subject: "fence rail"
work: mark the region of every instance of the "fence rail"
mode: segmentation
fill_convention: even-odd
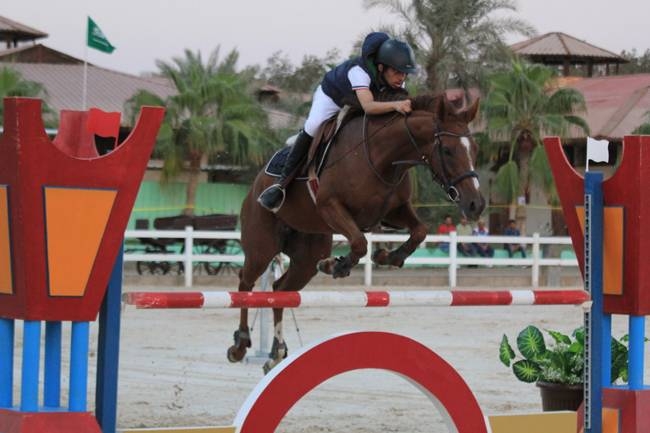
[[[566,246],[566,250],[572,250],[571,238],[567,237],[543,237],[536,233],[531,236],[458,236],[455,231],[447,235],[428,235],[420,247],[432,246],[448,242],[449,250],[447,257],[423,257],[416,254],[406,259],[405,265],[415,265],[444,266],[448,267],[449,287],[457,287],[457,270],[459,266],[475,265],[480,266],[529,266],[531,271],[531,287],[539,287],[541,267],[578,267],[577,258],[545,257],[541,252],[551,246]],[[205,254],[195,251],[196,240],[216,239],[229,240],[240,240],[241,233],[237,231],[198,231],[189,226],[184,230],[126,230],[125,235],[126,240],[133,239],[180,239],[180,253],[153,253],[144,251],[144,247],[139,251],[133,251],[129,247],[125,252],[123,260],[133,262],[181,262],[186,270],[193,269],[193,263],[210,262],[243,263],[244,254]],[[530,255],[525,258],[471,257],[462,256],[458,252],[458,243],[484,243],[496,245],[509,244],[522,244],[530,247]],[[364,270],[364,284],[369,287],[372,285],[373,264],[370,257],[377,243],[403,243],[409,235],[397,234],[380,234],[368,233],[365,235],[368,242],[368,254],[359,261]],[[192,287],[192,272],[184,272],[184,283],[185,287]],[[334,235],[334,243],[347,243],[346,239],[340,235]]]

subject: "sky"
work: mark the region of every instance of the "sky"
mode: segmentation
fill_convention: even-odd
[[[222,59],[232,48],[239,51],[239,67],[257,64],[264,66],[268,58],[278,51],[285,53],[294,65],[298,65],[305,55],[325,56],[328,51],[337,48],[343,57],[348,55],[354,42],[371,30],[394,23],[397,19],[382,9],[364,10],[361,0],[194,0],[56,0],[3,1],[0,15],[30,26],[49,34],[41,43],[58,50],[106,68],[134,74],[156,71],[155,59],[170,61],[173,57],[182,56],[185,49],[201,52],[205,59],[219,45]],[[650,0],[518,0],[518,17],[533,25],[540,34],[561,31],[615,53],[636,49],[639,54],[650,48],[650,35],[648,23],[650,19]],[[86,16],[91,16],[116,49],[111,55],[85,48]],[[522,37],[511,36],[506,39],[512,43],[520,41]]]

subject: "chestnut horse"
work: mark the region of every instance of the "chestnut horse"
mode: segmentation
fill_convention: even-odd
[[[320,178],[320,185],[314,202],[304,182],[295,181],[288,187],[284,204],[276,214],[264,209],[256,200],[260,193],[275,180],[261,170],[243,203],[241,213],[241,244],[246,257],[240,275],[239,291],[251,291],[255,282],[276,255],[282,252],[290,258],[289,268],[273,285],[273,291],[297,291],[302,289],[319,270],[336,278],[348,276],[351,270],[367,252],[367,242],[363,233],[383,224],[408,229],[410,236],[406,242],[391,252],[381,248],[373,253],[372,259],[375,264],[401,267],[406,259],[425,238],[428,229],[418,218],[411,204],[411,186],[408,169],[416,165],[427,165],[434,178],[469,219],[477,219],[485,207],[474,165],[478,149],[468,127],[478,110],[478,100],[464,110],[456,110],[443,94],[436,96],[426,95],[412,98],[412,112],[406,116],[395,113],[373,116],[361,116],[351,119],[336,135]],[[242,309],[239,328],[235,333],[235,344],[228,349],[228,359],[233,362],[241,361],[251,344],[247,309]],[[288,355],[282,332],[282,309],[274,309],[274,339],[269,362],[264,366],[267,371]],[[331,258],[332,233],[340,233],[349,240],[350,252],[346,257]]]

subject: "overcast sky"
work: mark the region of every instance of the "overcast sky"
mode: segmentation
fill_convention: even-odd
[[[379,9],[364,11],[361,0],[228,0],[101,0],[25,0],[6,1],[0,7],[0,15],[33,27],[49,34],[49,38],[42,41],[45,45],[83,59],[85,50],[86,16],[90,15],[117,49],[110,55],[88,49],[88,61],[107,68],[135,74],[156,70],[155,59],[167,60],[183,54],[183,49],[200,50],[206,57],[219,44],[223,54],[236,47],[240,54],[239,67],[255,64],[265,65],[267,58],[277,51],[284,51],[294,64],[299,64],[305,54],[324,56],[329,49],[338,48],[342,55],[348,54],[354,41],[371,29],[394,21],[394,17]],[[540,34],[561,31],[616,53],[635,48],[639,54],[650,48],[650,0],[518,0],[519,16],[534,26]],[[509,38],[509,42],[517,42],[521,38]]]

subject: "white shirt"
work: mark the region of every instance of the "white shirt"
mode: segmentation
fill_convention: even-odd
[[[366,71],[364,71],[361,67],[357,65],[352,67],[348,72],[347,76],[353,90],[364,89],[362,88],[369,89],[371,82],[371,78]]]

